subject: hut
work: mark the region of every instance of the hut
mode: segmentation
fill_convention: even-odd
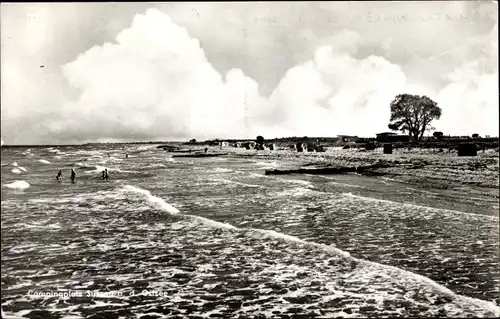
[[[300,142],[301,143],[297,143],[296,142],[295,147],[298,153],[299,152],[304,152],[302,151],[307,150],[307,146],[306,148],[304,144]]]
[[[477,147],[475,143],[460,143],[458,146],[458,156],[477,156]]]
[[[272,143],[268,144],[266,146],[269,150],[274,151],[272,150],[276,150],[276,145]]]
[[[242,147],[243,147],[248,150],[253,149],[255,148],[255,144],[257,143],[254,142],[244,142],[243,144],[242,142]]]
[[[384,143],[383,149],[383,153],[386,154],[392,154],[393,149],[392,144],[388,143],[386,143],[385,145]]]

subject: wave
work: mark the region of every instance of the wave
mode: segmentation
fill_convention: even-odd
[[[269,162],[255,161],[255,165],[261,166],[261,169],[270,169],[277,168],[279,166],[277,162],[275,161]]]
[[[163,168],[167,167],[166,165],[159,163],[157,164],[151,164],[145,167],[148,168]]]
[[[18,163],[16,162],[14,162],[10,164],[13,166],[16,167],[18,166]]]
[[[162,199],[151,194],[151,192],[147,190],[145,190],[141,188],[130,185],[125,185],[123,190],[127,191],[141,194],[146,197],[147,200],[154,205],[163,210],[167,212],[172,214],[176,214],[180,213],[180,211]]]
[[[220,181],[227,184],[234,184],[242,186],[250,187],[255,188],[265,188],[265,187],[261,185],[247,184],[230,180],[224,179],[211,179],[215,181]]]
[[[308,194],[317,193],[317,191],[315,191],[309,188],[299,187],[294,187],[296,188],[289,189],[282,191],[276,193],[276,196],[280,197],[287,196],[293,196],[295,197],[304,196]]]
[[[260,238],[273,238],[284,241],[298,243],[305,246],[316,247],[352,261],[363,267],[367,271],[368,275],[376,274],[380,274],[380,270],[388,272],[389,277],[396,278],[402,278],[405,280],[413,280],[424,284],[440,293],[446,295],[455,301],[466,303],[481,307],[486,310],[496,314],[500,314],[500,307],[496,306],[493,302],[486,301],[458,295],[447,288],[426,277],[395,267],[353,257],[347,252],[332,246],[303,240],[297,237],[278,232],[271,230],[248,228],[239,228],[230,224],[218,222],[213,220],[198,216],[188,215],[183,215],[186,219],[190,219],[213,227],[222,228],[232,231],[242,232],[250,236]],[[149,202],[169,213],[178,214],[181,212],[160,198],[152,195],[150,191],[146,190],[130,185],[125,185],[123,190],[141,194],[145,196]],[[173,226],[179,228],[182,224]]]
[[[27,310],[21,311],[16,314],[8,314],[3,311],[3,309],[1,309],[1,318],[8,319],[22,319],[24,315],[29,313],[33,310]],[[2,144],[3,146],[3,142],[2,140]]]
[[[359,195],[355,195],[349,192],[341,194],[342,196],[361,200],[365,201],[381,203],[393,205],[395,204],[403,206],[403,207],[421,209],[434,210],[446,213],[459,214],[471,215],[476,216],[480,216],[483,218],[488,218],[497,220],[499,216],[479,215],[475,213],[470,213],[466,212],[447,209],[441,208],[437,208],[426,206],[414,204],[397,202],[383,199],[372,198]]]
[[[225,168],[217,167],[211,171],[216,172],[222,172],[220,173],[227,172],[233,172],[233,170]]]
[[[4,184],[5,187],[12,189],[22,190],[26,189],[30,187],[30,184],[25,181],[21,181],[17,180],[17,181],[8,184]]]
[[[111,168],[99,165],[94,165],[96,166],[83,166],[79,168],[81,169],[85,169],[94,168],[94,170],[85,171],[84,173],[89,174],[93,174],[100,173],[107,168],[108,172],[130,173],[139,173],[136,171],[131,171],[123,170],[116,168]]]
[[[327,179],[330,184],[348,187],[365,189],[367,188],[362,186],[352,184],[344,183],[336,181],[334,177],[332,177],[321,175],[304,174],[304,176],[317,177],[325,179]]]
[[[12,173],[17,174],[21,174],[21,170],[18,168],[13,168],[11,171]]]
[[[108,168],[103,166],[97,165],[92,167],[85,166],[81,167],[82,169],[87,168],[94,168],[94,170],[86,171],[84,172],[88,174],[95,173],[100,173],[104,170]],[[110,171],[109,168],[108,171]]]
[[[39,159],[41,160],[38,160],[38,162],[45,164],[52,164],[48,161],[43,159]]]

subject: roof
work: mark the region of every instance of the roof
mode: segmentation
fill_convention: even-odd
[[[379,133],[375,134],[378,136],[379,135],[397,135],[397,133],[391,132],[385,132],[381,133]]]

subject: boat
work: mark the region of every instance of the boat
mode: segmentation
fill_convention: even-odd
[[[199,149],[195,150],[191,149],[187,149],[169,150],[167,149],[166,151],[170,153],[191,153],[202,152],[203,150],[204,149]]]
[[[172,155],[172,157],[209,157],[214,157],[226,155],[229,153],[196,153],[194,154],[184,154]]]

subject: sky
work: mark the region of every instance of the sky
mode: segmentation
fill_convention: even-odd
[[[56,144],[96,142],[230,138],[255,138],[258,134],[268,138],[288,136],[333,136],[344,134],[368,137],[388,130],[390,103],[398,94],[408,93],[429,96],[442,108],[442,117],[431,124],[446,135],[499,135],[498,30],[497,3],[492,1],[410,2],[285,2],[194,3],[1,3],[1,140],[7,144]]]

